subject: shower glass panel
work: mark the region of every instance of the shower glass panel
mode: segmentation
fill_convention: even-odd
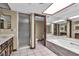
[[[29,21],[30,16],[28,15],[23,14],[19,14],[19,47],[22,47],[29,46],[30,42],[29,35],[29,24],[30,26]]]

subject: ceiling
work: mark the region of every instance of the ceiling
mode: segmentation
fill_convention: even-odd
[[[37,13],[42,14],[42,12],[48,8],[52,3],[8,3],[9,7],[10,5],[11,10],[18,11],[18,12],[30,14],[31,13]]]
[[[0,3],[0,7],[6,9],[10,9],[7,3]]]
[[[55,14],[50,16],[51,15],[47,15],[48,20],[46,21],[51,22],[57,21],[63,19],[63,20],[67,20],[67,18],[74,16],[79,15],[79,3],[77,3],[73,5],[64,9],[61,11]],[[74,19],[73,18],[73,20],[74,20]]]
[[[51,7],[49,6],[53,3],[8,3],[9,7],[10,5],[11,10],[18,11],[18,12],[30,14],[31,13],[37,13],[42,14],[43,10],[44,11],[49,7]],[[47,15],[47,22],[52,23],[55,21],[62,20],[60,19],[67,20],[67,18],[74,16],[79,15],[79,3],[76,3],[68,7],[57,13],[53,15]],[[77,19],[78,21],[78,18]],[[75,20],[76,20],[76,19],[75,18]]]

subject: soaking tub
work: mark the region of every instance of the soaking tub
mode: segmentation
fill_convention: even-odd
[[[47,41],[48,41],[57,45],[71,51],[77,54],[79,54],[79,40],[70,38],[58,36],[49,36],[47,37]]]

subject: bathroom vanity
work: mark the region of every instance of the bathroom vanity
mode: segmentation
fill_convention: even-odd
[[[10,34],[9,35],[7,34],[5,35],[0,35],[0,56],[8,56],[12,53],[13,49],[13,38],[14,36]]]

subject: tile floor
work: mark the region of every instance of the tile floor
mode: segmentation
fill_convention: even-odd
[[[11,56],[57,56],[57,55],[44,46],[42,44],[38,43],[36,47],[36,49],[23,48],[22,48],[17,51],[12,53]]]

